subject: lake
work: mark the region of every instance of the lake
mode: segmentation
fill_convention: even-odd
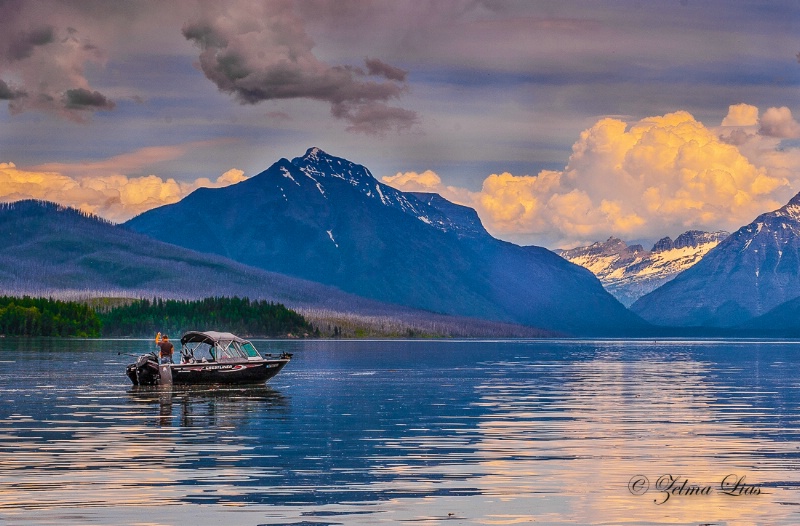
[[[294,352],[293,362],[263,387],[133,388],[123,373],[129,357],[117,354],[149,351],[153,342],[140,340],[45,340],[4,338],[0,342],[0,524],[202,525],[469,524],[799,524],[800,520],[800,342],[757,341],[256,341],[261,352]]]

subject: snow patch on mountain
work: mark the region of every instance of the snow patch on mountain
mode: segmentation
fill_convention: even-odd
[[[334,244],[338,249],[339,247],[339,246],[335,239],[333,235],[332,230],[328,230],[326,231],[330,239]]]
[[[706,253],[716,246],[730,234],[726,232],[714,232],[688,231],[677,237],[674,241],[670,237],[661,238],[648,252],[640,245],[628,245],[622,240],[612,237],[604,242],[598,242],[586,247],[556,251],[559,255],[572,262],[586,268],[596,275],[607,290],[626,306],[630,306],[637,299],[674,278],[677,274],[699,262]]]

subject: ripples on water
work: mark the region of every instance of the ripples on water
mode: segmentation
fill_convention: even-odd
[[[584,524],[657,523],[800,524],[797,344],[770,342],[617,342],[613,341],[505,342],[261,342],[260,349],[295,352],[294,361],[264,387],[132,388],[122,370],[131,359],[116,352],[143,352],[149,341],[2,340],[0,349],[0,524],[373,524],[377,523],[446,524]],[[653,487],[663,474],[714,490],[704,494],[667,496]],[[743,478],[761,494],[732,496],[718,492],[720,481],[730,473]],[[651,491],[634,496],[627,486],[634,475],[647,476]]]

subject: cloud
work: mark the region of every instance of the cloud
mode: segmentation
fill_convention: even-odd
[[[554,246],[565,246],[594,241],[613,235],[631,239],[676,235],[688,229],[736,229],[761,213],[781,206],[792,193],[789,167],[800,168],[800,154],[796,151],[783,152],[763,146],[774,139],[763,137],[759,143],[743,150],[725,141],[686,111],[677,112],[643,119],[630,125],[616,118],[604,118],[582,132],[564,169],[559,171],[543,171],[534,176],[505,173],[488,175],[479,191],[474,192],[443,185],[438,175],[429,171],[421,173],[408,172],[382,178],[384,182],[402,190],[435,191],[449,199],[475,208],[489,231],[502,237]],[[727,118],[728,126],[743,125],[753,128],[756,123],[751,107],[742,106],[731,109]],[[780,112],[775,121],[787,122],[786,112]]]
[[[179,182],[171,178],[165,180],[156,175],[132,177],[116,173],[75,177],[56,171],[25,169],[18,168],[14,163],[0,163],[0,201],[8,202],[31,198],[51,201],[76,208],[118,222],[124,221],[138,214],[159,206],[175,203],[199,187],[224,187],[247,179],[242,170],[232,169],[227,171],[214,180],[202,178],[189,182]]]
[[[67,90],[63,98],[65,108],[72,110],[101,109],[108,110],[115,108],[115,103],[108,99],[98,91],[92,91],[81,88]]]
[[[114,109],[114,103],[101,93],[91,87],[84,71],[89,63],[104,64],[105,54],[77,29],[68,25],[59,25],[48,4],[13,0],[0,1],[0,100],[7,100],[10,113],[17,114],[31,110],[41,111],[81,122],[85,121],[90,112]],[[52,17],[54,23],[42,24],[39,20]]]
[[[51,26],[42,26],[26,32],[19,32],[9,41],[8,48],[8,56],[10,60],[15,61],[21,60],[31,57],[36,46],[43,46],[55,42],[55,28]]]
[[[729,127],[746,128],[738,131],[747,132],[751,136],[755,131],[762,136],[784,139],[793,139],[800,138],[800,123],[794,119],[791,110],[787,107],[770,107],[759,117],[759,109],[755,106],[742,103],[730,106],[728,113],[721,123],[722,127]],[[734,142],[742,142],[740,136],[736,134],[737,129],[727,135],[733,133]],[[757,130],[750,129],[758,126]]]
[[[197,141],[180,144],[144,147],[131,152],[127,152],[104,159],[66,163],[53,162],[32,166],[32,171],[58,172],[77,179],[84,177],[102,177],[111,174],[120,174],[143,173],[155,165],[176,160],[192,152],[229,144],[232,140],[226,139]]]
[[[247,179],[242,170],[236,169],[235,168],[227,171],[217,178],[215,184],[222,186],[226,186],[238,183],[243,181]]]
[[[365,63],[369,75],[383,76],[389,80],[392,80],[405,83],[407,75],[406,71],[383,62],[378,59],[374,59],[366,58]]]
[[[355,103],[344,103],[335,105],[332,109],[332,113],[335,117],[345,119],[349,124],[346,129],[353,132],[375,135],[382,135],[394,129],[398,131],[409,129],[417,122],[417,117],[415,112],[401,108],[393,107],[379,102]]]
[[[791,111],[788,107],[782,107],[778,108],[770,108],[765,111],[760,120],[761,126],[759,132],[764,135],[774,137],[795,139],[800,137],[800,124],[793,117]]]
[[[7,84],[2,80],[0,78],[0,100],[13,100],[21,97],[26,96],[26,93],[20,90],[13,89]]]
[[[332,115],[349,123],[348,130],[368,134],[382,134],[390,130],[401,130],[411,127],[418,120],[415,112],[387,105],[389,101],[398,99],[407,91],[406,72],[376,59],[365,59],[366,72],[362,68],[347,65],[331,66],[319,60],[313,53],[314,43],[305,30],[303,20],[298,17],[290,1],[225,3],[222,7],[215,4],[203,4],[206,10],[197,18],[183,26],[183,36],[200,47],[199,66],[206,76],[222,91],[231,94],[242,104],[256,104],[263,101],[281,99],[310,99],[330,103]],[[369,77],[383,77],[384,81],[376,81]]]
[[[729,110],[727,115],[722,121],[721,126],[735,126],[739,127],[748,126],[754,126],[758,124],[759,112],[758,108],[754,106],[743,103],[729,106]]]
[[[386,176],[382,178],[383,182],[389,185],[407,192],[441,192],[443,188],[441,178],[434,172],[429,169],[421,173],[413,172],[398,173],[393,176]]]

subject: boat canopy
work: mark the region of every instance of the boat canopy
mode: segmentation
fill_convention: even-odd
[[[182,353],[186,359],[220,361],[226,361],[242,359],[249,360],[259,360],[263,358],[249,341],[227,332],[207,331],[203,332],[191,331],[184,334],[180,340],[183,347]]]
[[[208,331],[203,332],[197,331],[191,331],[184,334],[181,339],[181,344],[184,345],[187,343],[206,343],[210,345],[213,345],[224,342],[225,343],[233,341],[242,344],[247,342],[247,341],[231,333],[226,332]]]

